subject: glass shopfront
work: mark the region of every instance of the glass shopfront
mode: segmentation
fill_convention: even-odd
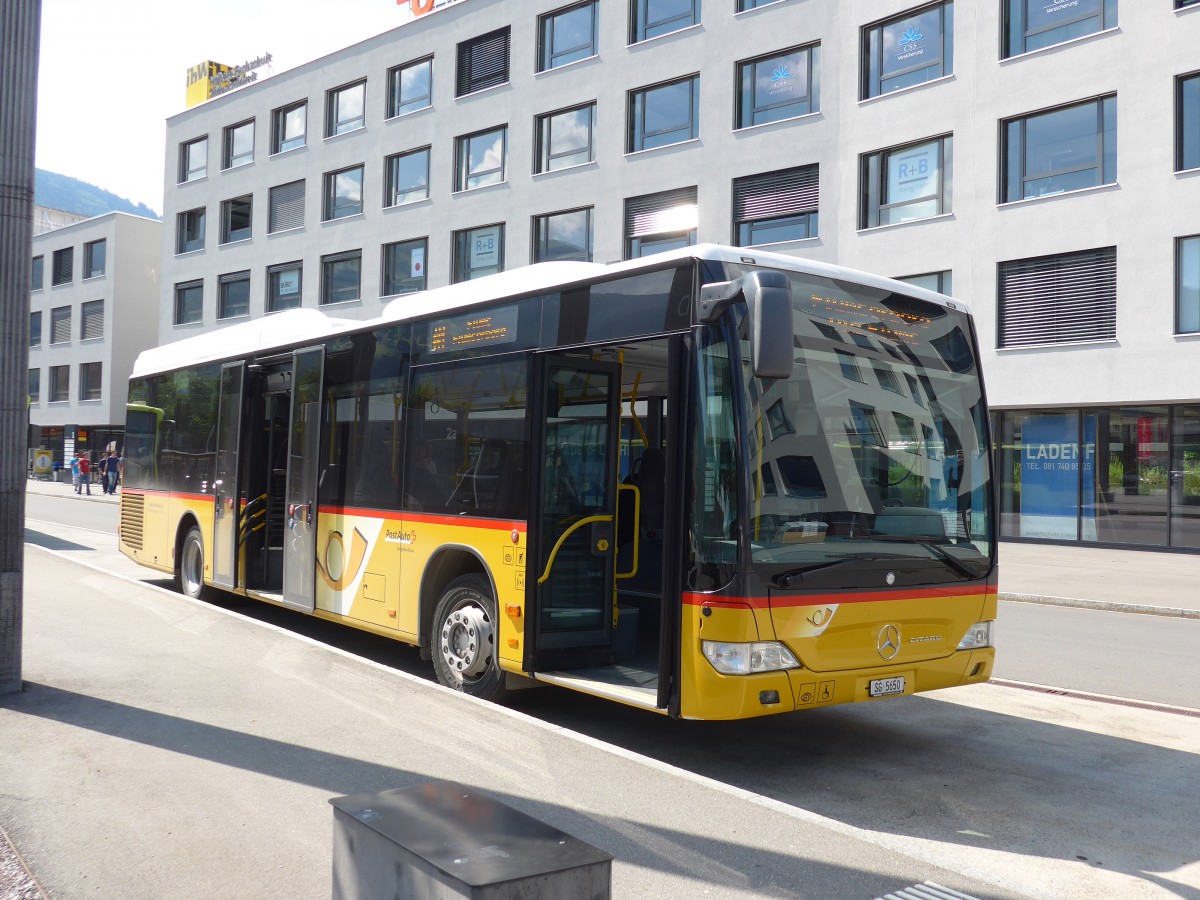
[[[1005,538],[1200,550],[1200,406],[1139,406],[1072,409],[997,410],[993,415],[993,437],[997,455],[1001,508],[1000,535]]]

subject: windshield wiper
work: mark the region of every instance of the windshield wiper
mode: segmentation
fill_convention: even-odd
[[[968,579],[978,579],[980,575],[937,543],[901,535],[873,535],[871,540],[911,544],[925,549],[963,576]]]
[[[788,588],[792,578],[805,575],[816,571],[840,566],[853,562],[873,561],[888,557],[881,557],[877,554],[854,554],[841,557],[835,560],[811,563],[784,571],[773,576],[771,580],[776,587]]]

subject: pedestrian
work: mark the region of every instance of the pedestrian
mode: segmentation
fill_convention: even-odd
[[[72,484],[75,492],[80,494],[80,454],[76,451],[69,462],[70,470],[71,468]]]
[[[106,494],[115,495],[116,491],[119,463],[115,449],[112,449],[102,462],[102,471],[104,479],[104,490]]]
[[[90,487],[91,481],[89,452],[85,451],[79,457],[79,463],[80,481],[82,486],[86,488],[86,493],[89,497],[91,493]]]

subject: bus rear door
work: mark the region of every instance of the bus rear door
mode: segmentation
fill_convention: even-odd
[[[619,433],[620,371],[616,364],[589,359],[550,355],[541,358],[534,442],[541,465],[533,467],[536,505],[532,511],[529,577],[536,580],[532,583],[533,667],[539,671],[608,664],[612,658],[618,437]]]
[[[244,363],[239,361],[223,365],[221,373],[219,407],[216,435],[216,472],[213,486],[214,512],[211,581],[215,586],[230,590],[237,586],[239,496],[238,487],[238,468],[243,400]]]

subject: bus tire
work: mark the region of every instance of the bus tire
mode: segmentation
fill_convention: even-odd
[[[505,694],[505,674],[498,665],[498,622],[496,603],[486,578],[478,574],[469,574],[455,579],[447,585],[435,609],[432,635],[434,668],[439,681],[446,686],[481,699],[497,701]]]
[[[193,525],[187,533],[182,544],[175,572],[175,583],[178,591],[191,599],[200,599],[205,592],[204,579],[204,551],[201,531],[198,526]]]

